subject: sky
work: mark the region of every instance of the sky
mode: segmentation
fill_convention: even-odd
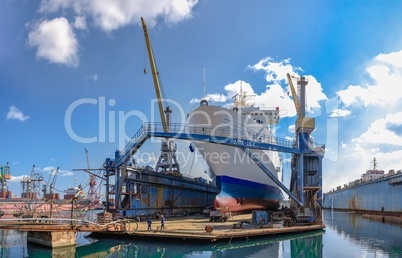
[[[76,168],[100,168],[106,158],[113,158],[115,150],[123,148],[126,142],[139,128],[144,121],[159,121],[152,79],[149,64],[140,17],[146,21],[165,96],[173,106],[173,121],[180,123],[204,96],[219,105],[230,105],[232,96],[240,91],[240,86],[249,94],[255,94],[255,105],[280,108],[281,121],[278,125],[277,136],[290,139],[294,138],[294,125],[296,113],[286,78],[286,73],[307,77],[307,115],[316,118],[316,128],[312,135],[314,141],[326,145],[326,151],[323,161],[323,190],[327,191],[356,179],[372,166],[371,161],[376,156],[380,170],[402,169],[402,91],[397,87],[402,87],[402,2],[397,0],[381,1],[333,1],[311,0],[304,1],[174,0],[40,0],[2,0],[0,7],[0,166],[9,162],[12,178],[7,183],[9,190],[19,196],[21,177],[31,175],[32,167],[48,181],[50,171],[60,167],[55,189],[60,191],[79,183],[84,185],[89,176]],[[193,171],[194,154],[187,153],[188,143],[178,143],[185,172],[191,176],[203,174],[203,168]],[[147,142],[140,151],[139,159],[148,164],[154,162],[160,147],[157,140]],[[289,155],[283,155],[284,178],[289,178]],[[88,165],[85,149],[88,149]]]

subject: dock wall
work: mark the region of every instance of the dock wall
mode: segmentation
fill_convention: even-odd
[[[336,191],[329,192],[324,194],[323,208],[329,209],[333,208],[333,209],[349,211],[362,211],[383,212],[402,213],[402,185],[399,181],[395,181],[395,177],[388,177],[358,185],[344,188]]]

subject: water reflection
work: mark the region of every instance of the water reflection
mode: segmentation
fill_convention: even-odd
[[[269,237],[264,238],[208,244],[190,244],[186,242],[170,243],[148,242],[129,239],[94,239],[85,237],[81,233],[77,238],[78,247],[51,250],[35,245],[27,244],[26,233],[14,231],[1,231],[2,247],[0,257],[83,257],[91,258],[100,257],[150,257],[221,258],[248,257],[248,258],[271,257],[293,258],[298,257],[402,257],[402,227],[364,219],[359,215],[347,213],[324,211],[324,221],[327,228],[323,230],[299,234]]]
[[[15,231],[4,230],[0,230],[1,238],[1,244],[0,257],[28,257],[27,244],[26,233]]]
[[[180,244],[174,243],[165,243],[112,239],[101,239],[93,243],[71,248],[56,249],[52,250],[35,245],[28,244],[28,249],[29,257],[81,257],[85,258],[106,257],[199,257],[214,258],[218,257],[222,258],[245,257],[253,258],[260,257],[322,257],[322,245],[324,230],[277,237],[271,237],[247,240],[235,241],[228,243],[207,244],[203,245],[197,244],[191,244],[184,242]],[[7,257],[16,257],[14,256],[4,256]]]
[[[361,252],[367,254],[371,254],[374,256],[388,256],[395,257],[396,254],[402,257],[402,229],[401,225],[389,224],[362,218],[361,215],[350,213],[342,212],[324,211],[324,220],[327,227],[328,236],[325,238],[336,238],[341,241],[347,242],[349,246],[359,247]],[[333,249],[334,245],[327,247]]]
[[[131,241],[114,245],[108,240],[108,244],[113,245],[106,248],[103,240],[91,245],[76,248],[76,253],[77,257],[101,257],[99,255],[107,253],[109,255],[103,257],[198,257],[219,258],[248,257],[322,257],[322,241],[324,230],[314,232],[277,237],[273,237],[249,240],[235,241],[228,243],[222,243],[203,245],[187,244],[184,241],[182,245],[164,243]],[[287,242],[291,243],[286,246],[283,244]]]

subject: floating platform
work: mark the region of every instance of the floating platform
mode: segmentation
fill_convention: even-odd
[[[282,234],[291,234],[325,229],[324,223],[313,224],[295,225],[288,227],[280,223],[254,224],[251,223],[252,214],[245,214],[231,217],[226,222],[211,222],[208,217],[198,216],[166,218],[165,225],[165,230],[160,231],[160,222],[156,220],[153,221],[151,230],[147,231],[147,221],[137,223],[135,231],[120,232],[118,231],[93,231],[90,236],[97,237],[112,237],[137,238],[144,240],[172,241],[176,240],[200,243],[237,240],[247,239],[255,237],[264,237]]]
[[[64,224],[57,223],[56,219],[41,219],[35,220],[29,219],[15,220],[3,219],[0,228],[6,230],[15,230],[32,232],[36,232],[36,239],[32,242],[39,243],[43,240],[52,239],[54,234],[56,234],[56,238],[60,238],[61,233],[90,232],[92,237],[115,238],[137,238],[142,240],[173,241],[182,241],[198,243],[210,243],[220,241],[242,240],[259,237],[265,237],[282,234],[294,234],[311,231],[321,230],[325,228],[324,223],[317,223],[295,224],[287,227],[283,220],[273,220],[267,223],[252,223],[252,214],[243,214],[229,217],[226,221],[210,221],[209,217],[205,217],[201,215],[184,217],[167,217],[165,221],[165,230],[160,230],[160,221],[154,219],[150,230],[148,231],[147,221],[136,222],[125,219],[121,220],[100,222],[100,224],[86,221],[70,220],[66,220]],[[72,238],[68,234],[61,243],[47,244],[43,244],[50,247],[74,245]],[[53,234],[50,239],[49,233]]]

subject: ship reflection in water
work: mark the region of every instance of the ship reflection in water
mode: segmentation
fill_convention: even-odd
[[[96,240],[80,236],[77,241],[81,246],[57,250],[51,250],[26,243],[25,233],[13,231],[2,231],[2,250],[1,257],[100,257],[220,257],[247,257],[251,258],[262,257],[394,257],[402,257],[402,225],[393,225],[364,219],[359,215],[348,213],[324,211],[324,220],[327,227],[323,230],[306,233],[246,240],[198,245],[186,243],[169,243],[151,242],[123,239],[102,239]]]

